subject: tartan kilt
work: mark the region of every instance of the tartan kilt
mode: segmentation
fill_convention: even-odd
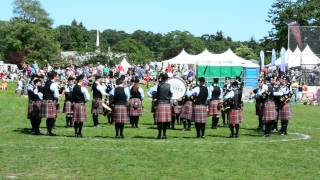
[[[280,109],[279,114],[279,119],[282,121],[289,120],[291,118],[292,114],[291,110],[290,103],[287,103]]]
[[[41,116],[41,110],[42,102],[40,101],[30,101],[28,107],[28,117],[29,119],[34,118],[41,118],[42,114]]]
[[[115,123],[127,123],[129,118],[128,113],[128,107],[125,105],[114,105],[113,114],[113,116]]]
[[[242,123],[243,121],[243,107],[240,107],[242,108],[238,111],[240,111],[239,114],[239,123]]]
[[[182,107],[180,118],[191,120],[193,119],[193,105],[192,101],[187,101]]]
[[[171,106],[170,103],[158,103],[156,109],[156,122],[171,122],[172,116]]]
[[[230,109],[228,119],[228,124],[232,125],[239,124],[242,122],[242,114],[241,116],[242,112],[241,111],[243,110],[239,109]]]
[[[44,100],[41,107],[41,116],[44,118],[56,118],[57,116],[57,112],[56,101],[50,100]]]
[[[70,101],[66,101],[64,102],[63,113],[70,113],[68,114],[73,113],[72,106],[72,102]]]
[[[86,116],[87,116],[86,112],[86,108],[85,103],[74,103],[73,106],[73,121],[76,122],[82,122],[86,121]]]
[[[95,98],[94,100],[93,98],[91,109],[91,113],[95,115],[102,114],[103,114],[103,112],[102,99],[100,98]]]
[[[262,116],[263,112],[263,104],[261,103],[257,103],[255,104],[256,112],[257,117],[258,116]]]
[[[176,106],[173,106],[173,110],[174,114],[180,114],[182,110],[182,106],[178,105],[174,105]]]
[[[265,102],[263,109],[263,115],[262,119],[265,121],[271,121],[275,120],[277,115],[276,110],[275,103],[276,102],[272,101],[269,100]]]
[[[133,98],[129,100],[129,116],[142,116],[142,111],[143,113],[142,107],[142,103],[140,99],[138,98]],[[136,107],[136,108],[134,107],[135,105]]]
[[[218,108],[218,104],[222,101],[218,100],[211,100],[209,104],[209,115],[211,116],[216,115],[214,116],[219,116],[221,114],[221,110]]]
[[[208,118],[207,106],[205,105],[195,105],[193,109],[194,109],[194,119],[195,123],[206,123]]]

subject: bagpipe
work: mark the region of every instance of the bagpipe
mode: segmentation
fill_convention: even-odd
[[[292,96],[294,94],[290,91],[289,93],[284,95],[280,96],[279,101],[279,106],[282,108],[288,101],[289,103]]]
[[[230,110],[231,107],[234,103],[234,98],[233,97],[231,98],[225,99],[222,103],[222,108],[221,106],[220,104],[221,110],[225,112]]]
[[[268,98],[270,94],[269,92],[263,92],[259,98],[259,100],[261,103],[265,103]]]

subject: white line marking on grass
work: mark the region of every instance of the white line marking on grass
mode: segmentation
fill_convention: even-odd
[[[12,175],[10,176],[4,176],[7,177],[5,178],[14,179],[18,177]]]

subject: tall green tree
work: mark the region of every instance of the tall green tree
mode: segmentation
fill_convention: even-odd
[[[113,50],[117,52],[122,52],[127,53],[129,62],[136,64],[144,64],[150,62],[151,59],[152,61],[152,54],[149,48],[147,47],[143,44],[133,39],[128,38],[120,41],[114,46]]]
[[[47,28],[52,26],[53,22],[53,21],[49,16],[49,15],[41,6],[40,2],[37,0],[15,0],[13,4],[14,4],[13,13],[15,14],[16,18],[21,19],[27,22],[31,23],[35,23],[41,25],[39,26],[47,27]]]

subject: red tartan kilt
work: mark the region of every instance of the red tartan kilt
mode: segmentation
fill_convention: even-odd
[[[64,102],[63,113],[73,113],[72,106],[72,102],[70,101],[66,101]]]
[[[273,101],[268,100],[264,105],[263,110],[263,120],[266,121],[271,121],[275,120],[277,115],[276,111],[275,102]]]
[[[193,119],[193,105],[192,101],[187,101],[182,107],[180,118],[191,120]]]
[[[173,110],[174,114],[180,114],[182,110],[182,106],[178,105],[174,105],[176,106],[173,106]]]
[[[56,102],[51,100],[44,100],[41,107],[41,116],[44,118],[56,118],[57,116]]]
[[[228,119],[228,124],[232,125],[239,124],[240,124],[242,120],[241,117],[242,119],[241,115],[242,117],[241,112],[242,114],[241,109],[230,109]]]
[[[73,121],[76,122],[82,122],[86,121],[86,115],[87,117],[86,111],[86,107],[84,103],[74,103],[73,106]]]
[[[41,118],[41,110],[42,102],[40,101],[31,101],[30,103],[29,101],[28,110],[28,118],[37,117],[37,118]]]
[[[243,107],[238,111],[240,111],[239,114],[239,123],[242,123],[243,121]]]
[[[206,123],[208,118],[207,106],[205,105],[195,105],[193,109],[194,109],[194,119],[195,123]]]
[[[142,104],[141,100],[137,98],[132,98],[134,99],[130,99],[129,102],[129,116],[142,116],[142,112],[143,112],[142,108]],[[136,107],[136,108],[134,107],[135,105]]]
[[[221,114],[221,110],[218,109],[218,105],[220,102],[220,100],[211,100],[209,104],[209,115],[212,116],[214,115],[219,116]]]
[[[159,122],[171,122],[172,114],[171,107],[170,103],[159,103],[157,104],[156,115],[156,121]]]
[[[289,120],[291,118],[292,114],[291,110],[290,103],[287,103],[280,109],[279,114],[279,119],[282,121]]]
[[[129,118],[128,113],[128,107],[125,105],[115,105],[113,111],[113,117],[115,122],[118,123],[127,123]]]
[[[262,108],[263,104],[261,103],[257,103],[255,104],[256,112],[257,117],[258,116],[263,114],[263,109]]]
[[[94,98],[96,99],[93,99],[91,109],[91,113],[96,115],[101,114],[103,114],[103,112],[102,99],[98,98]]]

